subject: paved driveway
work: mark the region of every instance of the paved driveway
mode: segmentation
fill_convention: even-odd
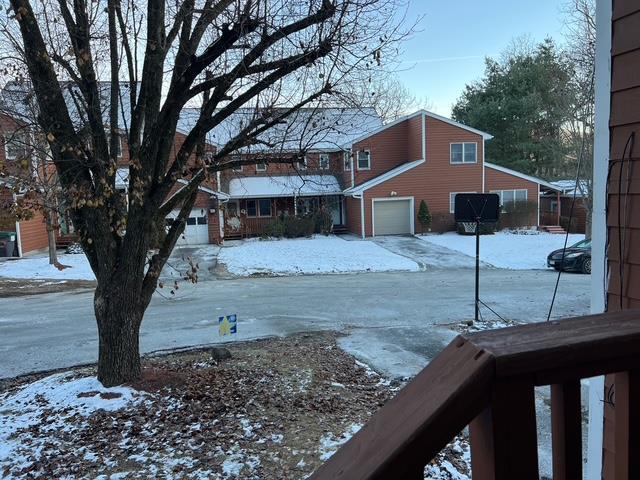
[[[425,270],[475,268],[475,259],[456,251],[430,243],[421,240],[412,236],[381,236],[379,237],[374,237],[373,241],[379,245],[399,255],[404,256],[414,261],[419,265],[421,270]],[[492,268],[494,267],[483,264],[484,268]]]

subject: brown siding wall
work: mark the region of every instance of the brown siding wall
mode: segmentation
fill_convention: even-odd
[[[355,174],[355,183],[357,185],[376,177],[410,160],[408,145],[409,147],[408,137],[410,130],[409,125],[409,121],[405,120],[365,139],[353,145],[353,149]],[[368,150],[371,152],[371,170],[358,170],[357,165],[357,151]]]
[[[361,214],[360,199],[350,197],[346,197],[345,200],[346,220],[346,224],[348,231],[356,235],[361,236]]]
[[[623,178],[626,186],[626,165],[634,165],[640,158],[640,65],[640,3],[636,0],[614,0],[613,5],[612,44],[612,83],[610,129],[611,148],[610,152],[611,172],[608,196],[608,211],[607,226],[610,243],[608,254],[608,262],[610,278],[607,295],[608,299],[607,311],[640,307],[640,251],[637,247],[640,242],[640,179],[637,168],[633,168],[628,197],[626,187],[619,193],[617,184],[622,169]],[[613,465],[615,458],[612,423],[615,408],[605,402],[604,479],[614,480]],[[626,152],[625,162],[622,161],[625,145],[631,133],[635,132],[635,147],[633,152]],[[628,216],[622,219],[622,225],[618,224],[618,202],[628,205]],[[628,248],[622,257],[617,240],[620,227],[623,229],[624,244],[635,248]],[[621,261],[624,268],[624,285],[620,285],[621,276],[618,269]],[[610,376],[606,382],[608,386],[613,380]]]
[[[444,231],[454,227],[453,218],[450,212],[450,192],[482,192],[483,138],[479,135],[439,120],[426,117],[426,162],[406,172],[370,189],[365,192],[365,231],[367,236],[372,235],[372,199],[390,197],[393,191],[397,197],[414,197],[414,217],[416,216],[421,200],[425,200],[433,217],[432,231]],[[461,165],[451,165],[450,160],[450,142],[476,142],[478,146],[478,160],[477,164]],[[389,137],[379,137],[369,142],[373,151],[390,147],[387,145],[378,147],[377,143],[389,141]],[[418,151],[422,154],[422,141],[419,135],[419,141],[415,141],[408,150],[413,150],[414,156]],[[421,232],[421,225],[415,217],[415,232]],[[414,123],[412,130],[419,130]],[[404,161],[414,160],[417,158],[408,158]]]
[[[40,212],[36,212],[33,218],[29,220],[19,222],[20,234],[22,253],[24,255],[34,251],[46,249],[48,246],[48,241],[46,227],[44,220],[44,218]]]
[[[485,192],[489,193],[494,190],[504,190],[527,189],[527,200],[536,204],[536,211],[531,214],[530,222],[528,226],[538,226],[538,217],[537,212],[539,199],[538,190],[538,184],[506,173],[489,168],[485,168]]]

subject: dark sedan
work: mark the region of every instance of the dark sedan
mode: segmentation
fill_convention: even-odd
[[[556,270],[573,271],[591,274],[591,239],[586,239],[566,248],[563,261],[563,249],[556,250],[550,253],[547,258],[547,266],[555,268]]]

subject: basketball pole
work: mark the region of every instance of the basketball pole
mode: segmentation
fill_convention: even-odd
[[[476,245],[475,268],[475,314],[474,321],[478,323],[479,317],[479,277],[480,259],[479,255],[480,251],[480,217],[476,217],[476,227],[475,231],[476,235]]]

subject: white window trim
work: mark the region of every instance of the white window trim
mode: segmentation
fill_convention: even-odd
[[[473,165],[478,163],[478,142],[450,142],[450,164],[455,165]],[[464,162],[465,154],[465,145],[469,144],[475,144],[475,160],[472,162]],[[455,145],[460,145],[460,143],[463,147],[462,156],[462,162],[454,162],[452,154],[452,146]],[[466,193],[464,192],[457,192],[460,193]]]
[[[16,156],[10,156],[8,147],[12,137],[18,138],[22,133],[18,131],[3,135],[3,140],[5,155],[6,160],[10,161],[14,161],[19,158]],[[24,132],[25,141],[30,143],[31,139],[29,135],[28,132]],[[28,145],[24,145],[24,153],[27,154],[29,149]]]
[[[238,166],[233,166],[231,170],[234,172],[242,172],[243,170],[243,166],[242,164]],[[239,155],[235,155],[231,157],[231,160],[232,162],[241,160],[241,157]]]
[[[454,195],[461,194],[465,194],[469,193],[469,194],[473,193],[477,193],[477,191],[467,191],[463,192],[450,192],[449,194],[450,214],[454,214],[455,210]]]
[[[308,160],[306,154],[303,158],[303,161],[300,162],[299,160],[298,165],[298,169],[301,170],[306,170],[308,167]]]
[[[319,157],[319,169],[322,170],[329,170],[330,168],[330,155],[328,154],[320,154]],[[323,166],[323,158],[326,158],[326,166]]]
[[[347,151],[343,151],[343,170],[346,171],[351,171],[351,163],[352,159],[351,156],[351,152]]]
[[[375,202],[394,201],[403,201],[410,200],[410,210],[409,208],[410,224],[411,234],[414,235],[415,233],[415,198],[412,196],[406,196],[402,197],[394,197],[372,198],[371,223],[372,227],[371,231],[372,233],[372,237],[375,237]]]
[[[358,171],[367,171],[371,170],[371,166],[372,160],[371,155],[371,151],[367,149],[363,150],[361,150],[357,151],[356,158],[356,166]],[[361,167],[360,164],[359,157],[361,152],[363,153],[367,153],[368,155],[368,167]]]
[[[260,162],[262,163],[257,163],[255,167],[257,172],[266,172],[267,170],[267,164],[264,162]],[[262,169],[261,167],[262,165]]]

